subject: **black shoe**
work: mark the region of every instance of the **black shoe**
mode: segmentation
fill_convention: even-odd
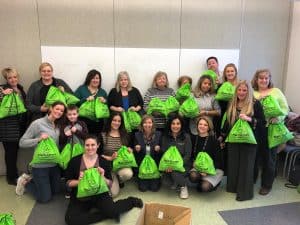
[[[143,201],[141,199],[134,197],[128,197],[128,198],[132,203],[133,207],[140,208],[144,207],[143,206]]]
[[[124,188],[125,187],[125,183],[120,183],[119,181],[119,186],[120,188]]]

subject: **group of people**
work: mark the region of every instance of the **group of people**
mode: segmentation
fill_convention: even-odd
[[[39,68],[41,78],[30,85],[27,96],[19,82],[19,73],[10,67],[1,71],[7,83],[0,86],[0,100],[12,93],[16,93],[24,103],[28,112],[0,119],[0,140],[4,145],[8,184],[16,185],[16,194],[21,195],[26,191],[32,193],[38,202],[48,202],[54,194],[60,191],[61,173],[65,177],[67,189],[71,197],[70,203],[66,213],[66,223],[71,224],[89,224],[108,218],[119,220],[120,214],[134,207],[143,207],[142,199],[132,197],[114,202],[113,197],[117,196],[126,181],[136,177],[138,189],[143,192],[149,190],[155,192],[159,190],[163,180],[169,184],[171,189],[178,190],[180,199],[189,198],[188,187],[192,186],[201,192],[213,191],[218,187],[225,173],[227,180],[226,191],[235,193],[238,201],[249,200],[253,198],[254,183],[257,179],[259,167],[262,166],[261,188],[258,194],[265,195],[271,191],[275,176],[277,147],[268,148],[268,125],[282,121],[288,112],[287,100],[278,88],[273,87],[269,69],[257,70],[251,82],[238,79],[237,69],[234,64],[226,65],[221,77],[217,57],[210,57],[206,60],[207,68],[217,75],[215,79],[206,72],[200,77],[194,89],[190,91],[199,108],[197,116],[188,119],[176,111],[165,116],[158,112],[147,113],[149,104],[154,97],[164,101],[177,93],[169,86],[167,73],[160,71],[155,74],[152,84],[143,97],[137,88],[133,87],[129,74],[125,71],[119,72],[115,86],[108,94],[101,88],[102,74],[96,70],[89,71],[83,84],[74,93],[63,80],[53,77],[53,69],[50,63],[42,63]],[[65,172],[56,163],[47,163],[31,164],[31,174],[22,174],[19,178],[16,164],[19,147],[35,147],[50,136],[61,151],[67,143],[84,145],[84,153],[71,159]],[[126,146],[129,152],[134,154],[138,167],[146,155],[150,155],[158,166],[163,155],[171,146],[176,146],[183,160],[184,173],[168,168],[163,171],[161,177],[150,179],[142,179],[138,177],[139,168],[123,168],[112,172],[112,165],[121,146]],[[82,200],[76,197],[78,184],[85,170],[96,167],[109,188],[108,192]],[[247,121],[253,131],[257,144],[224,142],[237,120]],[[108,105],[110,112],[110,118],[94,120],[79,116],[79,108],[84,102],[96,100]],[[51,85],[74,95],[81,101],[76,105],[65,106],[62,102],[57,101],[50,106],[44,103]],[[274,118],[266,118],[260,100],[270,95],[277,100],[285,115]],[[206,152],[211,158],[217,172],[213,175],[196,170],[195,161],[199,152]],[[139,113],[142,119],[139,128],[127,133],[122,113],[129,110]],[[230,100],[220,101],[215,99],[216,94],[225,82],[232,84],[235,90]],[[181,76],[178,80],[178,88],[188,83],[192,86],[192,79],[188,76]],[[97,213],[89,210],[96,207]]]

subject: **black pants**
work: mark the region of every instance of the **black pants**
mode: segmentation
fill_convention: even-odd
[[[260,167],[262,168],[261,175],[261,187],[268,189],[271,189],[275,178],[276,173],[277,151],[277,147],[276,147],[269,149],[267,140],[263,139],[259,144],[258,146],[256,159],[254,175],[254,179],[256,180],[258,176]]]
[[[86,225],[99,222],[106,219],[110,218],[111,219],[118,218],[120,214],[128,211],[132,209],[133,207],[132,201],[128,199],[118,200],[115,203],[107,191],[106,193],[91,197],[92,198],[86,201],[81,201],[75,198],[71,199],[65,215],[65,220],[68,225]],[[93,212],[91,212],[91,209],[97,209]]]
[[[248,200],[253,198],[254,181],[253,180],[254,167],[256,154],[256,145],[248,144],[228,143],[228,158],[227,181],[227,191],[230,192],[237,193],[237,200]]]
[[[142,179],[138,178],[138,186],[139,190],[143,192],[149,190],[155,192],[159,190],[161,182],[160,183],[160,178],[156,179]]]
[[[14,181],[17,177],[18,179],[17,162],[17,157],[19,146],[19,145],[18,141],[14,141],[12,142],[2,142],[3,146],[4,146],[5,156],[6,170],[7,176],[7,180]]]

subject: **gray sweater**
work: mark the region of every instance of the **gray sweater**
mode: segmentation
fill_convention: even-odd
[[[57,146],[59,146],[59,132],[60,134],[59,128],[55,128],[53,123],[48,119],[48,115],[44,117],[36,120],[32,122],[20,140],[19,145],[22,148],[35,148],[38,144],[40,136],[42,133],[46,133],[50,137],[56,142]],[[42,168],[55,166],[57,164],[35,164],[31,166],[35,167]]]

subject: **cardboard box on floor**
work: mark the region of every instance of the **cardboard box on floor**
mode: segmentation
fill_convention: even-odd
[[[191,209],[186,207],[173,205],[160,204],[156,203],[146,203],[143,208],[136,223],[136,225],[191,225]]]

